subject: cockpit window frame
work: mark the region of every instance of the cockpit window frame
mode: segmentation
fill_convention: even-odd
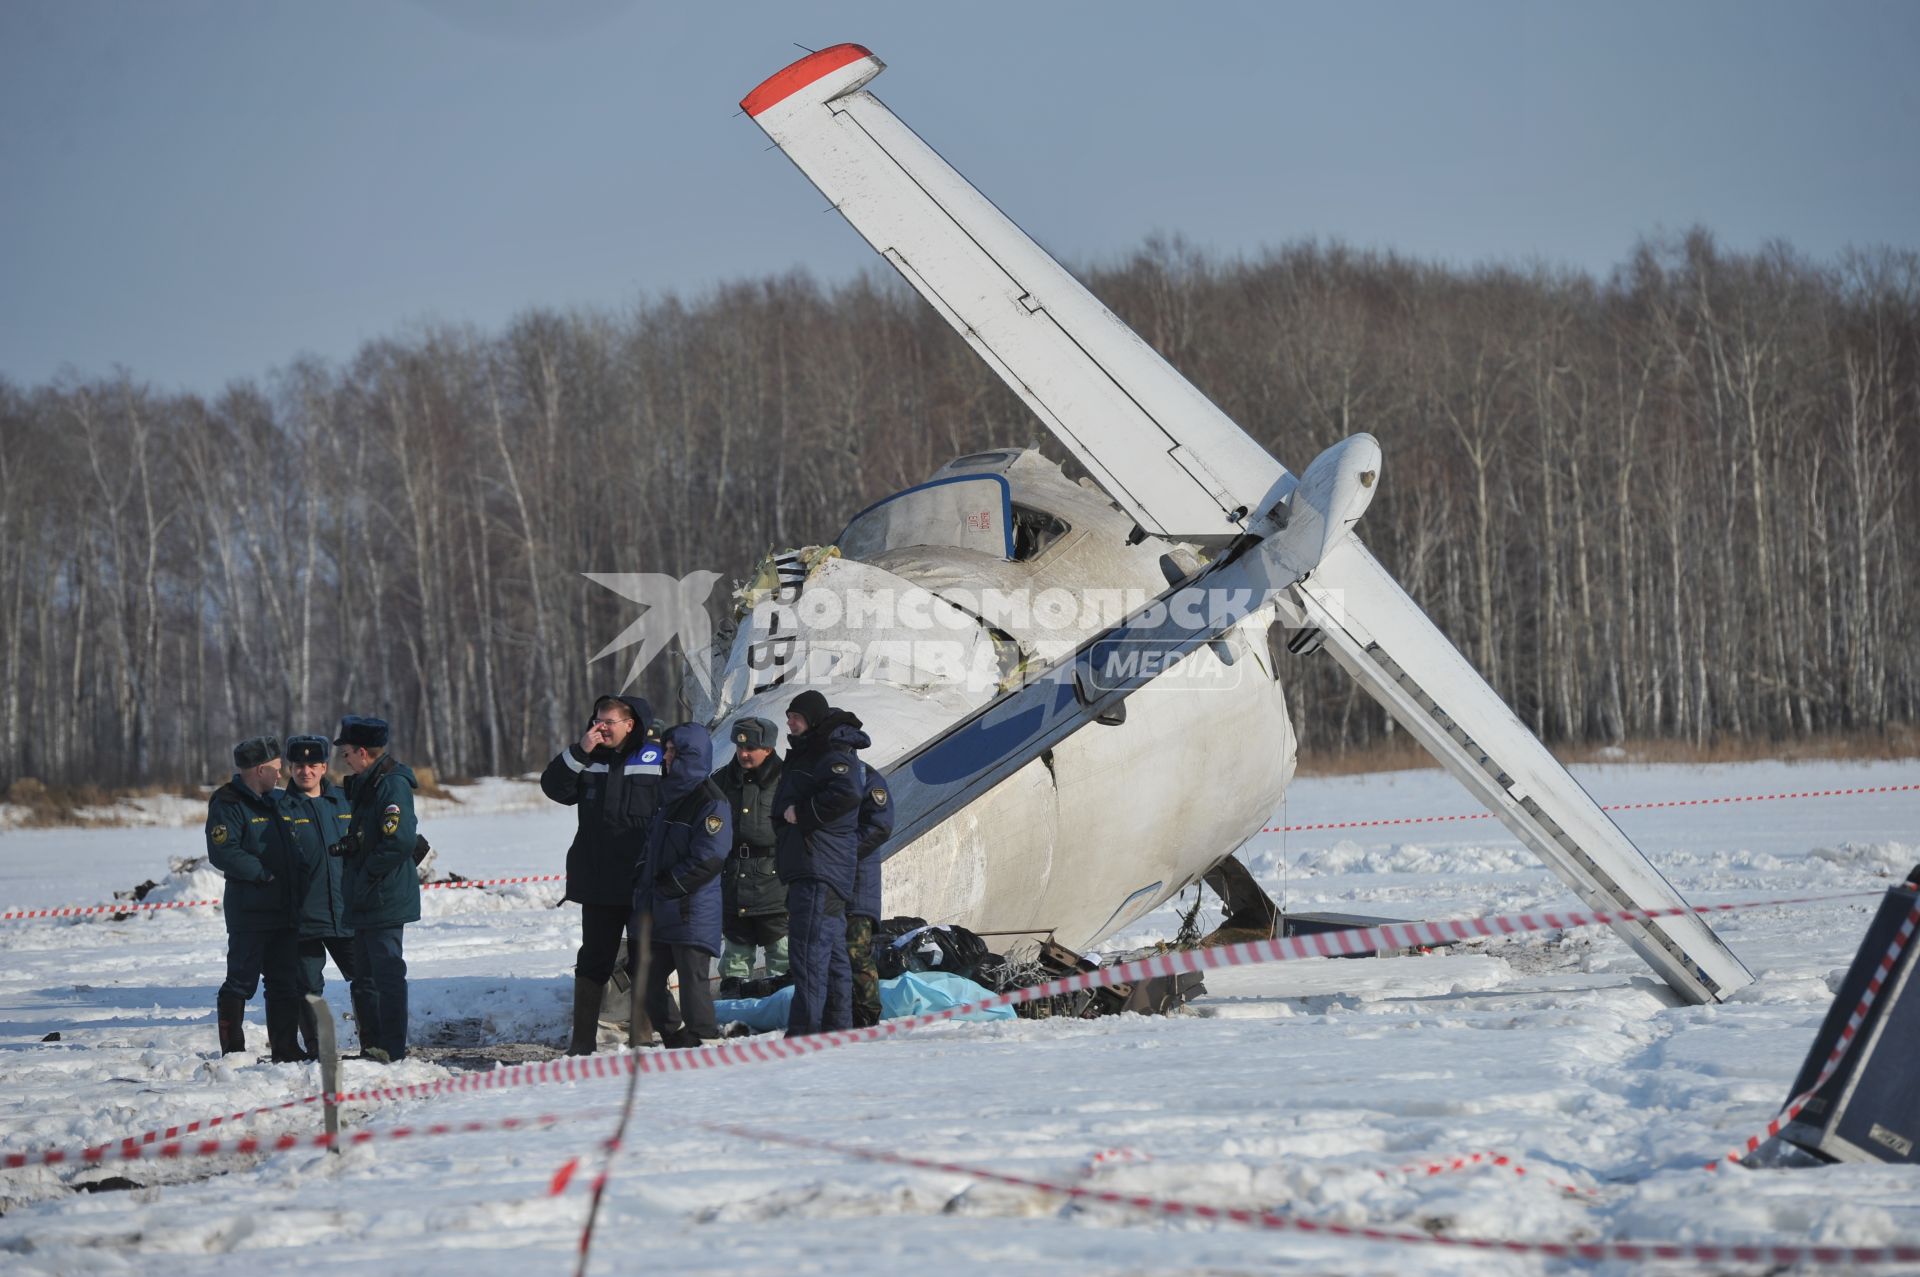
[[[1012,508],[1009,539],[1014,551],[1010,561],[1032,563],[1045,558],[1072,537],[1073,524],[1060,515],[1029,504],[1015,503]],[[1045,541],[1025,556],[1018,555],[1019,539],[1018,524],[1023,513],[1037,520],[1049,520],[1057,529],[1049,529]]]
[[[1014,561],[1014,535],[1011,485],[1004,475],[988,471],[944,476],[898,491],[862,509],[849,519],[834,539],[835,546],[842,545],[849,530],[867,515],[887,505],[921,491],[959,482],[976,483],[987,479],[997,483],[1000,489],[1002,525],[1005,545],[1003,559],[1009,562]],[[960,549],[965,547],[947,545],[932,548],[949,548]],[[910,547],[898,546],[887,549],[901,549]]]

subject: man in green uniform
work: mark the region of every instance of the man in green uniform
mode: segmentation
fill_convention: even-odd
[[[303,993],[319,996],[324,988],[324,964],[329,954],[350,986],[355,1018],[365,1038],[371,982],[353,962],[353,931],[345,924],[344,858],[329,855],[329,848],[351,832],[351,809],[343,791],[327,782],[327,768],[331,745],[323,735],[297,735],[288,738],[285,751],[291,777],[280,806],[300,868],[295,909]],[[305,1053],[310,1059],[318,1048],[313,1009],[301,998],[301,1022]]]
[[[344,924],[354,932],[354,964],[371,982],[361,1034],[364,1057],[385,1063],[406,1057],[408,996],[403,948],[403,926],[421,917],[420,886],[413,853],[418,834],[412,795],[418,784],[411,770],[387,753],[389,726],[384,719],[351,715],[344,717],[334,744],[340,747],[349,776],[345,788],[352,815],[351,835],[333,848],[344,860],[342,879],[346,905]]]
[[[273,1061],[299,1060],[298,1033],[300,988],[293,896],[299,870],[279,817],[280,746],[274,738],[262,736],[242,741],[232,749],[236,774],[210,796],[205,835],[209,862],[227,878],[222,906],[228,935],[226,979],[217,993],[216,1008],[221,1054],[244,1051],[244,1008],[265,974],[269,1044]]]

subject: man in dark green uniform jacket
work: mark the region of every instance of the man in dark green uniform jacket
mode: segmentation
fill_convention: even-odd
[[[274,1061],[300,1059],[297,1036],[300,989],[293,895],[298,876],[296,861],[279,818],[280,748],[274,737],[255,737],[238,743],[232,751],[236,774],[210,797],[205,833],[209,862],[227,877],[222,906],[228,933],[227,974],[215,1000],[221,1054],[244,1051],[244,1008],[265,975],[269,1042]]]
[[[390,729],[384,719],[351,715],[344,717],[334,744],[340,746],[347,771],[346,793],[352,812],[351,835],[335,848],[344,858],[345,925],[354,932],[354,964],[372,983],[361,1033],[364,1057],[389,1063],[405,1058],[408,1021],[406,969],[403,953],[403,926],[421,917],[420,886],[413,853],[418,834],[412,795],[418,784],[411,770],[386,753]]]
[[[324,988],[324,963],[330,953],[343,978],[349,981],[355,1017],[365,1035],[370,1003],[371,982],[353,963],[353,932],[345,923],[344,859],[329,854],[329,848],[351,832],[351,809],[344,793],[327,782],[327,766],[331,748],[324,735],[297,735],[288,738],[285,751],[291,774],[280,806],[299,865],[300,881],[296,890],[295,909],[303,993],[319,997]],[[318,1049],[314,1013],[303,997],[300,1003],[304,1053],[311,1058]]]

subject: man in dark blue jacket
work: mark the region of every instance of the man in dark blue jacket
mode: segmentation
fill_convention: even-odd
[[[779,818],[775,867],[788,888],[789,958],[794,987],[787,1035],[796,1036],[851,1027],[851,973],[846,946],[846,913],[855,893],[859,810],[864,772],[853,751],[870,743],[855,715],[831,707],[820,692],[809,689],[790,702],[787,715],[790,743],[774,805]]]
[[[648,926],[639,920],[651,914],[645,1010],[667,1048],[696,1047],[718,1035],[710,983],[710,966],[721,950],[721,872],[733,840],[728,799],[710,777],[712,748],[708,729],[695,723],[669,728],[662,741],[666,771],[660,786],[660,803],[648,828],[645,859],[632,900],[636,928]],[[675,1021],[668,995],[668,977],[678,974],[680,1019]]]
[[[874,931],[882,913],[882,849],[894,827],[894,814],[886,778],[877,768],[865,768],[865,784],[858,816],[858,839],[855,895],[849,911],[848,948],[852,987],[852,1020],[855,1027],[867,1027],[878,1024],[881,1018],[880,977],[872,946]]]
[[[421,918],[420,887],[414,852],[418,836],[412,793],[419,785],[410,769],[386,752],[390,731],[385,719],[349,715],[343,718],[335,744],[340,747],[349,776],[345,789],[352,813],[350,838],[334,847],[344,858],[342,884],[346,902],[344,922],[354,933],[354,968],[371,982],[365,1021],[361,1024],[362,1056],[380,1062],[397,1062],[405,1057],[408,1025],[408,991],[403,946],[404,925]]]
[[[329,954],[350,988],[355,1018],[365,1035],[370,1009],[371,980],[357,970],[353,956],[353,932],[345,923],[344,858],[330,855],[328,849],[351,833],[351,809],[344,792],[327,782],[330,742],[321,735],[294,735],[285,742],[290,778],[281,802],[282,816],[299,862],[300,881],[296,889],[295,908],[303,992],[318,997],[324,990],[324,965]],[[312,1059],[317,1050],[317,1029],[312,1008],[301,999],[303,1054]]]
[[[567,854],[565,899],[581,905],[583,938],[576,959],[569,1055],[590,1054],[596,1049],[599,1017],[607,983],[622,958],[622,936],[626,935],[624,968],[633,976],[638,934],[628,929],[637,877],[663,773],[661,746],[647,738],[652,709],[638,696],[601,696],[583,737],[552,760],[541,777],[542,791],[553,801],[577,808],[578,825]]]
[[[255,737],[238,743],[232,751],[236,774],[210,796],[205,834],[209,862],[227,878],[222,907],[228,936],[226,978],[216,997],[216,1011],[221,1054],[244,1051],[244,1012],[264,973],[269,1046],[275,1062],[299,1060],[298,1031],[301,990],[293,897],[298,877],[297,861],[279,817],[281,751],[274,737]]]

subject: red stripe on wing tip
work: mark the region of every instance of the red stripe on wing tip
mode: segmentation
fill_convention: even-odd
[[[750,116],[756,116],[827,75],[861,59],[874,57],[869,50],[859,44],[841,43],[808,55],[770,76],[741,100],[740,106]]]

